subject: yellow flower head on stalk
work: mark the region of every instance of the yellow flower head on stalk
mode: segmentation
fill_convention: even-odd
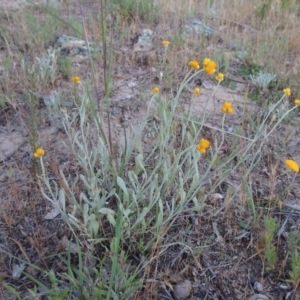
[[[289,88],[285,88],[284,90],[283,88],[283,93],[287,96],[291,96],[291,89]]]
[[[209,60],[204,68],[204,69],[206,73],[206,74],[211,75],[212,75],[216,72],[217,66],[216,62],[215,62],[211,60]]]
[[[154,93],[154,94],[159,92],[160,91],[159,87],[155,87],[152,89],[152,93]]]
[[[73,75],[72,80],[75,84],[80,84],[81,82],[81,80],[79,76],[74,76]]]
[[[193,69],[197,70],[200,69],[200,65],[198,61],[197,60],[193,60],[189,62],[189,66]]]
[[[300,106],[300,99],[296,99],[295,98],[294,103],[296,106]]]
[[[224,74],[223,73],[219,73],[215,78],[216,78],[216,80],[220,82],[224,80]]]
[[[286,160],[285,163],[288,168],[293,171],[297,173],[299,172],[299,165],[293,160]]]
[[[198,144],[197,147],[197,149],[200,153],[205,154],[210,145],[210,142],[206,139],[201,139]]]
[[[225,113],[231,114],[235,111],[234,110],[232,106],[232,103],[228,101],[227,101],[225,102],[224,103],[222,108],[222,112]]]
[[[162,45],[167,46],[171,45],[170,44],[170,41],[166,40],[163,40],[162,43]]]
[[[200,88],[195,88],[193,92],[194,93],[192,94],[199,95],[201,91]]]
[[[34,155],[35,159],[36,158],[42,157],[45,153],[44,149],[40,147],[38,147],[35,151],[33,155]]]
[[[209,58],[205,58],[202,63],[205,68],[207,65],[211,60]]]

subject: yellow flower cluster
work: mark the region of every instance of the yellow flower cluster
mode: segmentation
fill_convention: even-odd
[[[212,75],[216,72],[217,68],[217,63],[214,61],[208,58],[205,58],[203,61],[204,70],[206,74],[211,75]],[[200,64],[197,60],[193,60],[189,62],[189,66],[193,69],[197,70],[200,69]],[[224,80],[224,74],[220,73],[216,76],[216,79],[220,82]]]
[[[166,46],[170,45],[170,41],[167,40],[163,40],[162,43],[162,45]]]
[[[72,80],[75,84],[80,84],[81,82],[81,80],[79,76],[74,76],[73,75]]]
[[[193,60],[189,62],[189,66],[193,69],[197,70],[200,69],[200,65],[198,61],[197,60]]]
[[[286,160],[285,163],[288,168],[293,171],[297,173],[299,172],[299,165],[293,160]]]
[[[206,139],[201,139],[199,142],[198,146],[197,144],[197,149],[201,154],[205,154],[210,145],[210,142]]]
[[[289,88],[285,88],[284,90],[283,88],[283,93],[287,96],[291,96],[291,89]]]
[[[219,73],[215,78],[216,78],[216,80],[220,82],[224,80],[224,74],[223,73]]]
[[[217,63],[209,58],[205,58],[202,63],[205,73],[209,75],[213,75],[217,70]],[[210,146],[210,142],[206,139],[201,139],[197,145],[197,149],[201,154],[205,154],[207,150]],[[293,160],[289,159],[285,161],[286,166],[291,170],[297,173],[299,172],[300,168],[297,162]],[[230,101],[225,101],[221,109],[223,113],[230,114],[234,113],[234,109]],[[193,69],[197,70],[200,69],[200,65],[197,60],[193,60],[189,62],[189,66]],[[223,73],[219,73],[214,77],[219,83],[223,81],[225,77]],[[290,88],[286,88],[282,91],[288,98],[292,93]],[[200,88],[195,88],[193,92],[194,95],[200,95]],[[300,106],[300,99],[295,99],[293,103],[297,106]],[[170,42],[165,41],[161,42],[165,45],[169,45]]]
[[[152,93],[154,93],[154,94],[159,92],[160,88],[159,90],[159,87],[155,87],[152,89]]]
[[[195,88],[193,92],[194,93],[192,94],[199,95],[201,91],[200,88]]]
[[[296,99],[295,98],[294,103],[296,106],[300,106],[300,99]]]
[[[203,61],[204,71],[209,75],[213,75],[216,71],[217,67],[217,63],[215,61],[208,59],[210,58],[205,58]]]
[[[36,159],[37,158],[42,157],[45,153],[44,149],[40,147],[38,147],[35,151],[33,155]]]
[[[205,58],[202,63],[203,63],[204,68],[206,65],[207,67],[207,63],[208,65],[209,61],[212,61],[208,58]]]
[[[225,102],[224,103],[222,108],[222,112],[225,113],[231,114],[235,111],[234,110],[232,106],[232,103],[228,101],[227,101]]]

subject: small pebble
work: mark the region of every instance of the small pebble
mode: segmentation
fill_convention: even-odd
[[[176,284],[173,291],[174,295],[177,300],[185,300],[190,294],[192,286],[190,281],[188,280],[186,280],[182,282]]]
[[[259,293],[262,292],[263,288],[262,284],[258,282],[255,282],[254,284],[254,288],[255,292]]]

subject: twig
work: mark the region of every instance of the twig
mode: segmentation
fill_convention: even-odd
[[[292,211],[290,211],[288,216],[286,218],[282,225],[278,231],[277,235],[278,239],[279,239],[284,232],[285,231],[285,227],[287,223],[287,222],[289,219],[291,215]]]

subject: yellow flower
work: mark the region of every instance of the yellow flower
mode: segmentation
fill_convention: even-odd
[[[201,139],[199,142],[198,146],[197,144],[197,149],[200,153],[205,154],[207,149],[209,148],[210,144],[210,142],[206,139]]]
[[[201,91],[200,88],[195,88],[193,92],[195,95],[199,95]]]
[[[77,84],[80,84],[81,82],[81,80],[79,76],[73,76],[72,79],[73,82]]]
[[[222,112],[225,113],[231,114],[235,111],[234,110],[232,106],[232,103],[228,101],[227,101],[225,102],[224,103],[222,108]]]
[[[285,163],[288,168],[293,171],[298,173],[299,171],[299,165],[293,160],[286,160]]]
[[[160,88],[159,90],[159,87],[155,87],[152,89],[152,93],[154,93],[154,94],[159,92]]]
[[[199,147],[199,146],[198,144],[197,149],[201,154],[205,154],[207,149],[205,148]]]
[[[163,40],[162,43],[162,45],[166,46],[170,45],[170,41],[167,40]]]
[[[193,69],[197,70],[200,69],[200,65],[198,61],[194,60],[193,60],[189,62],[189,66]]]
[[[40,147],[36,149],[33,155],[34,155],[34,157],[38,158],[43,156],[45,152],[43,148]]]
[[[206,64],[205,69],[204,67],[205,72],[209,75],[213,75],[216,71],[217,66],[216,62],[215,62],[211,60],[209,60]]]
[[[202,63],[205,68],[207,65],[211,60],[209,58],[205,58]]]
[[[201,139],[199,143],[201,147],[206,148],[208,148],[210,146],[210,142],[206,139]]]
[[[296,99],[294,102],[294,103],[296,106],[300,106],[300,99]]]
[[[289,88],[285,88],[284,90],[283,88],[283,92],[286,96],[290,96],[291,94],[291,89]]]
[[[224,80],[224,74],[223,73],[219,73],[215,78],[216,78],[216,80],[220,82]]]

